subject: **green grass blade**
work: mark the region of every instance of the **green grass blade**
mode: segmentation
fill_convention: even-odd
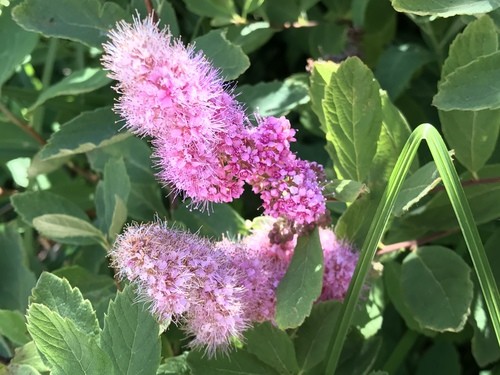
[[[445,144],[437,130],[431,124],[422,124],[413,131],[404,147],[391,175],[361,251],[359,260],[339,318],[336,323],[335,335],[330,346],[330,356],[327,363],[327,374],[333,374],[337,366],[345,338],[348,332],[357,302],[379,243],[383,235],[391,215],[396,199],[422,140],[426,139],[451,201],[464,235],[487,305],[499,344],[500,342],[500,296],[483,247],[461,184]]]

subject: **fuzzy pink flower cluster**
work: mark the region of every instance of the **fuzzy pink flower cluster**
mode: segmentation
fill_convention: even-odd
[[[172,321],[182,325],[186,332],[193,336],[192,347],[204,347],[210,356],[218,350],[226,351],[233,338],[240,338],[244,330],[253,323],[274,320],[276,301],[276,289],[288,266],[296,243],[296,234],[290,241],[280,244],[272,244],[268,235],[271,226],[264,225],[239,242],[225,240],[214,243],[195,235],[170,228],[160,223],[129,226],[118,238],[111,253],[112,263],[121,278],[126,278],[137,285],[142,298],[150,303],[152,312],[162,321]],[[332,230],[323,228],[320,233],[324,253],[325,275],[321,299],[342,299],[346,293],[358,257],[351,247],[337,240]]]
[[[103,66],[110,71],[109,76],[118,81],[116,89],[121,95],[114,109],[125,119],[127,127],[137,135],[151,137],[160,180],[171,188],[175,195],[181,191],[195,206],[205,205],[209,202],[229,202],[242,195],[245,182],[250,184],[255,192],[261,195],[265,213],[274,217],[284,217],[299,224],[310,224],[318,221],[327,213],[321,186],[322,170],[319,165],[298,159],[290,150],[289,143],[294,141],[294,131],[286,119],[269,117],[260,120],[258,127],[252,127],[242,108],[231,94],[217,70],[213,68],[201,52],[195,52],[192,46],[186,47],[166,30],[159,30],[156,24],[149,18],[143,21],[135,19],[133,25],[121,21],[110,33],[110,41],[104,45]]]

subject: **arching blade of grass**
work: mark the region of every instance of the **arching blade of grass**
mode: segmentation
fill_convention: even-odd
[[[453,207],[463,234],[472,259],[494,328],[497,339],[500,346],[500,295],[496,284],[482,243],[463,189],[445,144],[439,132],[430,124],[422,124],[414,130],[403,149],[392,173],[362,248],[359,261],[357,266],[339,318],[336,323],[335,335],[330,346],[330,354],[327,364],[327,374],[333,374],[337,366],[345,338],[348,332],[357,302],[366,277],[380,241],[387,225],[397,197],[422,140],[426,140]]]

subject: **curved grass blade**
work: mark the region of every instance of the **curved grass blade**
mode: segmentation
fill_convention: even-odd
[[[341,311],[340,316],[336,323],[335,335],[330,347],[326,373],[333,374],[337,366],[345,338],[349,329],[356,305],[362,288],[379,243],[387,226],[390,216],[403,183],[413,161],[421,141],[426,140],[453,207],[463,234],[472,259],[494,328],[497,339],[500,346],[500,294],[496,284],[482,243],[463,189],[445,144],[439,132],[430,124],[422,124],[413,131],[401,153],[392,173],[360,253],[360,258],[354,273],[353,278]]]

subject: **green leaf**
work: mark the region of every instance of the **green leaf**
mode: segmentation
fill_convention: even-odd
[[[406,257],[403,263],[401,274],[401,286],[404,300],[415,318],[423,327],[440,332],[448,331],[457,332],[462,330],[470,313],[470,307],[473,295],[473,286],[470,276],[470,269],[462,258],[449,249],[439,246],[426,246],[419,249]]]
[[[41,233],[49,238],[59,242],[79,245],[100,244],[106,247],[106,241],[102,232],[87,221],[78,218],[73,216],[62,214],[45,214],[37,217],[33,219],[33,226]]]
[[[337,200],[343,202],[353,202],[362,194],[370,192],[365,184],[356,181],[348,180],[339,180],[333,179],[325,186],[324,191],[324,195],[326,196],[331,193],[335,198]]]
[[[15,70],[34,49],[38,41],[38,35],[24,30],[12,20],[10,11],[6,11],[0,13],[0,29],[5,37],[0,38],[0,61],[3,61],[0,65],[0,87],[13,74]]]
[[[199,231],[200,235],[210,237],[220,238],[224,234],[236,235],[245,230],[245,223],[242,217],[228,204],[214,204],[211,210],[203,212],[198,210],[190,210],[185,205],[181,205],[173,212],[173,219],[180,222],[193,232]]]
[[[326,121],[322,103],[325,96],[325,89],[329,83],[332,75],[337,71],[339,65],[329,61],[314,61],[313,69],[311,73],[310,82],[310,87],[311,107],[316,115],[317,115],[324,131],[326,134]]]
[[[480,367],[485,367],[499,360],[500,358],[500,348],[496,340],[494,330],[485,305],[484,300],[480,293],[476,293],[472,309],[472,318],[469,322],[473,325],[474,333],[471,342],[471,351],[474,358]],[[495,249],[497,244],[495,242]]]
[[[294,343],[298,364],[301,371],[305,373],[324,360],[327,352],[330,339],[333,333],[335,322],[338,316],[340,309],[340,302],[334,301],[328,301],[315,304],[310,315],[298,329]]]
[[[277,117],[285,115],[297,107],[308,102],[309,98],[307,85],[297,77],[291,77],[282,82],[275,81],[271,82],[262,82],[255,85],[242,85],[236,90],[238,101],[244,103],[247,113],[251,114],[256,113],[262,116],[273,116]]]
[[[381,101],[379,93],[380,88],[369,68],[356,57],[350,57],[341,64],[336,73],[332,74],[330,83],[325,90],[325,98],[322,105],[325,114],[327,131],[326,137],[328,142],[332,143],[335,153],[333,161],[335,170],[338,178],[355,180],[361,182],[365,180],[372,165],[382,124],[382,116]]]
[[[441,180],[435,164],[434,162],[429,162],[406,179],[398,196],[392,213],[396,216],[401,216],[408,212],[411,207],[417,203],[431,191],[434,187],[438,185]]]
[[[42,353],[48,364],[51,369],[51,374],[56,375],[80,375],[113,374],[113,369],[110,358],[107,355],[98,345],[94,336],[79,330],[72,320],[64,318],[46,306],[36,303],[32,303],[29,308],[27,317],[28,325],[28,330],[34,340],[38,350]]]
[[[335,372],[338,375],[365,374],[372,368],[376,360],[381,347],[381,337],[373,337],[367,340],[363,340],[363,337],[359,334],[352,334],[353,339],[349,340],[349,336],[345,346],[342,352],[342,356],[340,361],[338,370]]]
[[[369,194],[365,194],[352,203],[348,207],[340,217],[335,227],[335,232],[338,237],[347,241],[359,247],[363,242],[370,226],[379,201],[379,191],[373,191]]]
[[[130,135],[130,133],[121,131],[117,124],[118,118],[112,111],[110,107],[105,107],[90,111],[84,112],[61,126],[61,129],[52,136],[39,154],[40,158],[45,159],[77,154],[87,152],[122,140]]]
[[[324,272],[323,261],[323,254],[318,229],[315,229],[313,233],[307,236],[299,237],[291,262],[286,273],[278,285],[276,293],[277,298],[276,311],[276,323],[281,329],[294,328],[300,326],[306,317],[310,315],[312,305],[321,294],[323,273]]]
[[[476,112],[464,111],[439,111],[443,132],[448,143],[455,151],[457,159],[470,171],[474,173],[483,167],[494,151],[500,127],[500,110],[492,111],[485,110]],[[477,57],[492,54],[498,50],[498,38],[495,25],[490,17],[484,16],[468,24],[464,31],[456,37],[450,47],[449,55],[442,68],[442,82],[446,79],[448,75],[474,61]]]
[[[443,17],[448,17],[458,15],[469,15],[487,13],[500,6],[500,1],[496,0],[456,0],[448,2],[444,1],[424,0],[391,0],[393,7],[400,12],[410,13],[420,15],[427,15]]]
[[[109,304],[108,311],[104,321],[104,327],[101,337],[101,347],[111,358],[117,374],[155,375],[160,362],[160,355],[161,347],[159,335],[159,326],[155,319],[147,310],[144,303],[139,303],[132,287],[128,284],[123,291],[118,293],[116,299]]]
[[[439,374],[459,375],[462,373],[459,354],[456,348],[451,343],[444,341],[436,341],[423,355],[418,362],[418,365],[416,369],[416,375],[441,375]]]
[[[167,358],[164,363],[159,366],[157,373],[157,375],[191,375],[190,369],[187,363],[187,355],[190,353],[186,351],[182,354],[178,356],[174,357]]]
[[[387,292],[392,303],[397,311],[404,320],[408,328],[414,331],[430,336],[435,335],[435,332],[423,328],[419,322],[414,317],[411,311],[406,304],[404,300],[401,284],[401,264],[393,261],[384,263],[383,279]]]
[[[53,274],[61,278],[65,278],[72,286],[78,288],[84,298],[89,300],[95,310],[98,319],[100,323],[103,323],[104,314],[107,311],[110,300],[116,296],[116,285],[114,280],[110,276],[92,273],[79,266],[69,266],[54,271]],[[90,248],[84,248],[81,252],[87,261],[90,256],[89,253]],[[105,252],[99,246],[98,251],[101,262],[104,261]]]
[[[127,169],[127,173],[130,179],[130,191],[129,198],[127,202],[127,209],[129,216],[137,220],[148,221],[157,213],[161,218],[168,216],[162,201],[162,193],[155,177],[154,172],[151,166],[151,150],[145,141],[136,137],[129,137],[124,140],[92,151],[87,154],[90,163],[93,169],[100,172],[104,172],[104,168],[109,159],[114,158],[123,158]]]
[[[370,172],[370,185],[384,186],[389,177],[404,146],[411,132],[410,128],[405,118],[395,105],[394,106],[385,91],[381,90],[380,93],[382,108],[382,114],[383,118],[381,130],[377,143],[377,147],[376,152]]]
[[[106,75],[108,73],[100,68],[85,68],[85,69],[74,72],[55,84],[49,87],[41,93],[36,102],[30,107],[29,111],[32,111],[50,99],[64,95],[76,95],[93,91],[108,84],[111,80]]]
[[[407,43],[395,46],[392,46],[385,50],[380,58],[375,71],[375,75],[382,88],[387,91],[391,99],[397,99],[408,87],[413,76],[419,70],[426,64],[432,60],[432,56],[428,50],[418,44],[410,43]]]
[[[11,198],[11,202],[16,211],[27,224],[33,225],[33,219],[44,214],[64,214],[88,221],[88,218],[84,211],[71,201],[60,196],[47,191],[37,191],[35,192],[27,192],[15,194]]]
[[[42,304],[64,319],[72,321],[79,330],[90,335],[97,335],[100,330],[99,325],[92,307],[89,301],[84,299],[79,289],[71,287],[68,281],[47,272],[43,272],[40,277],[33,291],[30,303]]]
[[[447,230],[458,227],[458,223],[449,199],[445,192],[438,192],[418,213],[405,218],[406,224],[431,231]],[[481,224],[500,217],[500,184],[494,180],[487,184],[472,184],[465,189],[465,193],[477,224]],[[500,174],[500,165],[488,165],[478,172],[476,178],[481,179],[489,179],[498,177]],[[462,181],[472,181],[473,176],[468,172],[461,175]]]
[[[17,310],[24,312],[28,304],[28,298],[31,293],[31,289],[35,284],[36,280],[34,275],[25,264],[24,258],[26,256],[23,249],[20,235],[18,234],[17,229],[13,224],[9,224],[0,226],[0,308],[4,309]]]
[[[223,19],[230,23],[234,16],[238,16],[237,15],[234,3],[232,0],[207,0],[202,2],[195,0],[184,0],[189,11],[203,17]]]
[[[455,70],[454,72],[447,75],[440,85],[437,95],[433,98],[433,105],[440,109],[445,111],[456,110],[472,110],[495,109],[500,108],[500,51],[479,57],[470,63]]]
[[[456,70],[470,63],[480,56],[488,55],[497,51],[498,47],[498,38],[495,25],[491,18],[485,15],[478,19],[469,23],[462,33],[458,34],[450,45],[449,54],[442,67],[441,76],[444,79]]]
[[[484,166],[495,150],[500,130],[500,109],[495,110],[469,111],[439,111],[439,117],[442,125],[442,129],[448,143],[454,149],[456,158],[472,173],[476,173]]]
[[[200,37],[195,39],[195,50],[202,50],[204,54],[207,58],[216,68],[220,70],[222,76],[226,81],[236,79],[249,68],[250,62],[248,57],[243,51],[241,47],[230,42],[226,37],[225,31],[217,30],[213,30],[208,33]]]
[[[245,54],[248,54],[257,50],[266,43],[268,42],[275,32],[275,30],[271,28],[269,22],[251,22],[251,23],[240,25],[232,25],[228,27],[227,38],[229,40],[234,44],[240,46]]]
[[[104,169],[103,180],[100,181],[98,187],[98,194],[102,194],[102,202],[96,199],[96,205],[98,216],[101,221],[100,226],[102,230],[106,233],[110,239],[113,239],[120,231],[127,218],[127,211],[126,204],[130,191],[130,181],[123,158],[112,158],[106,164]]]
[[[51,0],[49,3],[44,0],[25,0],[14,8],[12,12],[15,20],[25,29],[41,33],[45,36],[63,38],[80,42],[92,47],[101,48],[101,44],[106,41],[109,29],[114,26],[116,22],[127,17],[125,11],[117,4],[113,2],[102,2],[98,0]]]
[[[10,160],[22,157],[31,157],[39,150],[40,146],[37,142],[18,127],[12,123],[6,122],[8,120],[0,118],[0,131],[3,137],[0,137],[0,163],[5,163]]]
[[[238,349],[231,352],[229,356],[224,355],[209,359],[201,351],[192,351],[188,354],[187,361],[193,375],[275,375],[280,374],[272,368],[258,360],[254,355],[240,349]]]
[[[260,324],[255,325],[250,329],[245,332],[246,349],[251,353],[255,355],[258,359],[277,370],[281,374],[296,374],[299,370],[293,344],[287,333],[275,327],[269,322],[265,322]]]
[[[0,369],[0,374],[3,375],[42,375],[35,368],[29,365],[21,364],[22,365],[16,364],[12,364],[11,362],[6,369],[6,373],[3,372],[1,366]]]
[[[27,333],[23,315],[19,311],[5,310],[0,310],[0,336],[3,336],[10,340],[13,343],[17,345],[21,345],[25,344],[30,341]]]
[[[10,363],[18,365],[28,365],[40,372],[48,372],[49,370],[45,364],[44,364],[42,359],[36,348],[35,343],[31,341],[21,347],[15,349],[15,354]]]

